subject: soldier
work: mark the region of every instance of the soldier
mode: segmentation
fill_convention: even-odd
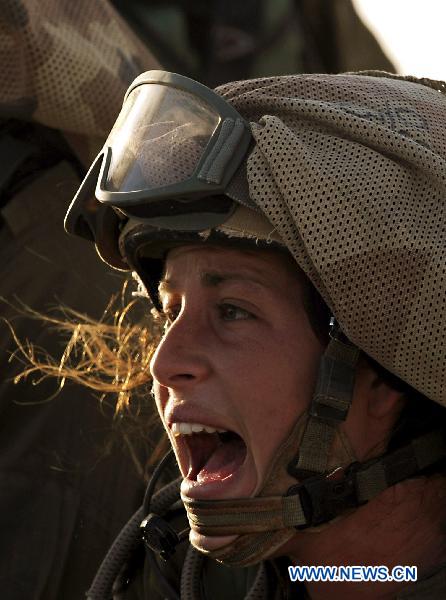
[[[143,505],[113,547],[89,593],[90,599],[111,598],[111,585],[121,571],[119,598],[344,598],[439,598],[445,596],[445,413],[445,211],[446,105],[443,83],[373,73],[275,77],[227,84],[214,92],[184,77],[154,70],[137,78],[127,93],[120,117],[71,205],[66,220],[66,229],[95,241],[100,256],[114,268],[134,271],[165,322],[165,332],[151,361],[154,399],[182,476],[153,496],[156,480],[170,459],[163,460],[149,487]],[[291,583],[285,570],[288,565],[380,565],[390,571],[397,565],[416,566],[419,581]],[[143,516],[142,534],[148,548],[144,569],[133,553]]]

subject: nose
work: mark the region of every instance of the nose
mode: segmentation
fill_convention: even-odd
[[[203,326],[193,315],[188,315],[184,310],[177,318],[167,331],[153,356],[150,367],[151,375],[157,382],[166,387],[175,389],[193,385],[205,379],[211,371],[210,359],[209,359]]]

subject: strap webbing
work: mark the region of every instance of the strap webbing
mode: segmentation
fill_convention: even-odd
[[[406,446],[399,449],[364,467],[356,473],[358,503],[366,502],[387,488],[416,474],[446,456],[446,442],[443,431],[437,430],[414,439]]]
[[[283,529],[289,527],[306,524],[307,520],[304,514],[299,494],[285,497],[252,498],[236,500],[220,500],[208,501],[192,500],[183,496],[183,502],[187,511],[190,524],[194,530],[211,535],[231,535]]]
[[[300,447],[296,466],[292,465],[290,470],[302,478],[302,473],[322,473],[326,471],[329,456],[338,424],[346,419],[352,398],[356,367],[360,352],[359,348],[349,343],[345,343],[337,338],[332,338],[329,343],[320,363],[315,393],[312,400],[308,422]]]
[[[327,469],[327,465],[328,459],[336,431],[336,425],[320,419],[314,416],[310,416],[307,423],[300,447],[296,466],[291,466],[290,470],[298,476],[306,472],[310,474],[319,473],[324,473]]]

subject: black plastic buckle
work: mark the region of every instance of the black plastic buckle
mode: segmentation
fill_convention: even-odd
[[[315,526],[329,521],[343,513],[347,508],[356,508],[359,504],[356,491],[356,480],[355,475],[360,463],[353,463],[345,472],[343,477],[339,479],[335,477],[338,470],[330,475],[319,475],[309,478],[301,483],[291,487],[288,491],[286,495],[293,495],[298,494],[300,498],[303,511],[307,522],[305,525],[298,526],[297,529],[303,529],[311,526]]]
[[[177,533],[163,518],[156,514],[151,513],[143,520],[140,526],[142,533],[142,538],[146,548],[160,555],[165,560],[169,559],[175,552],[177,544],[181,541]]]

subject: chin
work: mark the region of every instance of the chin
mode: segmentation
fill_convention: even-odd
[[[210,552],[224,547],[234,541],[238,536],[233,535],[229,536],[207,536],[199,533],[193,530],[191,530],[189,538],[191,544],[198,550],[204,553]]]

